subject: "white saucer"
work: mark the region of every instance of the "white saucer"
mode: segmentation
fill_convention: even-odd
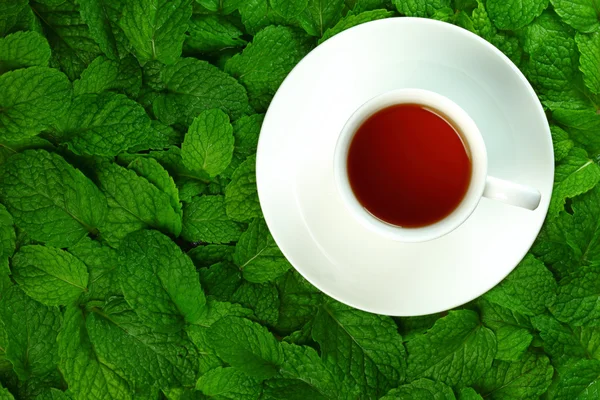
[[[554,167],[552,141],[546,117],[534,91],[516,66],[492,45],[466,30],[438,21],[406,17],[381,20],[360,25],[333,37],[307,55],[288,76],[273,99],[262,127],[257,156],[257,185],[264,216],[277,244],[296,269],[315,286],[330,296],[353,307],[376,313],[400,316],[422,315],[442,311],[465,303],[481,295],[505,278],[524,256],[537,236],[546,214],[552,190]],[[402,243],[386,239],[364,228],[343,205],[334,183],[333,168],[334,147],[339,133],[349,116],[365,101],[388,90],[407,87],[427,89],[448,97],[470,114],[482,133],[488,152],[490,175],[537,188],[543,196],[537,211],[529,211],[483,198],[470,219],[452,233],[434,241],[412,244]]]

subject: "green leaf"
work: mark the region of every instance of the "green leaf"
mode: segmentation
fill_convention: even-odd
[[[384,394],[404,378],[405,368],[405,350],[395,324],[390,317],[371,314],[351,308],[338,302],[331,300],[323,304],[319,309],[315,318],[312,334],[315,341],[319,343],[323,359],[327,363],[336,367],[342,374],[350,377],[351,381],[355,382],[363,396],[375,398]]]
[[[581,359],[591,358],[600,359],[600,329],[596,328],[582,327],[572,327],[562,324],[550,315],[540,315],[531,320],[536,329],[540,331],[540,335],[543,340],[544,351],[551,357],[554,365],[560,368],[572,363],[574,363]]]
[[[208,267],[219,262],[224,261],[232,262],[233,261],[232,257],[235,250],[234,246],[210,244],[209,245],[199,246],[192,249],[187,253],[194,263],[199,268],[204,267]]]
[[[237,79],[246,88],[252,107],[260,112],[265,111],[277,89],[291,70],[310,50],[312,46],[309,38],[305,34],[291,28],[280,26],[270,26],[257,33],[252,41],[241,54],[237,54],[226,62],[225,71]],[[327,1],[327,4],[339,1]],[[324,0],[310,0],[320,2]]]
[[[9,267],[8,260],[13,254],[16,248],[16,236],[13,224],[14,224],[12,216],[10,214],[2,204],[0,204],[0,275],[7,274],[9,273]],[[2,292],[1,285],[0,287],[0,293]]]
[[[320,44],[332,37],[345,30],[364,23],[376,20],[387,18],[394,16],[393,12],[382,9],[378,10],[366,11],[362,13],[354,15],[355,14],[349,14],[343,18],[334,26],[326,31],[318,43]]]
[[[277,329],[286,332],[291,332],[299,329],[317,314],[318,307],[322,302],[324,297],[321,292],[304,279],[299,273],[292,269],[275,281],[279,292],[279,305],[278,320],[276,325]]]
[[[193,345],[189,340],[185,332],[161,333],[154,331],[143,323],[137,316],[123,301],[116,298],[106,305],[102,310],[95,309],[86,317],[86,327],[92,345],[97,355],[99,362],[111,369],[121,376],[142,386],[156,386],[160,388],[190,386],[195,385],[195,377],[198,365],[197,353]]]
[[[489,15],[495,26],[503,30],[515,30],[521,28],[530,23],[541,14],[543,10],[547,8],[549,4],[549,0],[530,0],[526,1],[516,0],[487,0],[486,4]]]
[[[58,352],[60,359],[59,368],[75,398],[104,399],[108,400],[117,399],[127,400],[132,398],[128,383],[111,368],[100,361],[95,349],[90,340],[85,323],[85,319],[81,310],[75,307],[68,307],[65,313],[62,327],[57,339],[58,345]]]
[[[56,4],[43,4],[32,2],[31,6],[34,12],[41,22],[43,30],[52,50],[52,62],[58,65],[71,81],[77,79],[85,68],[101,53],[87,25],[83,20],[77,3],[73,0],[66,0]]]
[[[89,28],[89,34],[96,42],[101,50],[110,59],[117,60],[126,56],[131,46],[128,42],[124,32],[118,25],[118,21],[122,14],[123,4],[127,1],[117,0],[77,0],[80,7],[81,16]]]
[[[195,0],[200,4],[207,9],[214,12],[219,12],[225,15],[231,14],[233,12],[240,6],[244,5],[244,0]]]
[[[234,149],[231,162],[225,171],[221,175],[230,178],[237,167],[250,156],[256,153],[261,128],[264,118],[264,114],[254,114],[249,116],[244,116],[237,120],[233,123],[234,141]]]
[[[32,67],[13,71],[0,75],[0,139],[11,141],[19,141],[38,134],[43,130],[52,126],[56,121],[67,109],[71,100],[72,92],[71,84],[64,74],[54,69],[43,67]]]
[[[431,1],[423,0],[391,0],[401,14],[412,17],[432,17],[436,11],[445,8],[450,7],[450,0],[435,0]]]
[[[101,236],[110,243],[116,245],[129,233],[145,228],[150,227],[178,236],[181,231],[181,215],[172,206],[172,197],[158,188],[144,177],[137,175],[135,171],[126,169],[110,162],[103,165],[97,170],[97,174],[101,190],[106,194],[109,208],[105,222],[100,228]]]
[[[557,109],[553,111],[552,116],[558,123],[567,129],[572,139],[580,146],[587,150],[594,159],[600,155],[600,139],[597,134],[598,129],[600,129],[600,117],[595,110],[577,110]]]
[[[584,73],[584,81],[588,89],[595,94],[600,94],[600,33],[597,32],[590,35],[577,34],[575,38],[580,54],[580,64],[579,69]]]
[[[460,391],[458,399],[461,400],[483,400],[483,397],[476,392],[473,388],[467,387],[469,388],[464,388]]]
[[[485,399],[502,400],[511,400],[538,399],[550,386],[553,374],[553,369],[548,359],[545,355],[539,355],[528,353],[521,360],[516,362],[494,361],[492,367],[475,386],[477,390]]]
[[[302,14],[298,18],[301,26],[309,35],[314,36],[321,37],[329,27],[335,25],[342,16],[344,4],[344,0],[309,0],[306,8]]]
[[[47,41],[43,36],[36,32],[17,32],[0,39],[0,74],[11,70],[33,66],[47,67],[51,55],[50,48]]]
[[[571,206],[573,212],[572,216],[569,216],[572,221],[571,228],[565,232],[568,244],[574,251],[575,259],[582,265],[589,265],[600,266],[600,186],[597,185],[590,191],[573,199]]]
[[[101,225],[107,212],[106,199],[94,184],[78,170],[74,168],[58,155],[49,153],[43,150],[27,150],[12,157],[0,169],[0,198],[14,218],[16,226],[26,231],[32,239],[57,247],[67,247],[74,244],[89,233],[97,233],[97,227]]]
[[[580,265],[575,260],[575,253],[573,248],[567,243],[566,232],[573,229],[573,219],[567,212],[561,212],[558,217],[546,221],[531,250],[533,254],[546,264],[551,265],[553,270],[559,275],[565,271],[572,269],[573,264]]]
[[[477,298],[477,303],[483,324],[488,327],[494,330],[498,330],[505,326],[511,326],[519,328],[524,328],[531,331],[533,328],[529,316],[524,315],[515,310],[503,307],[495,303],[489,301],[484,297]]]
[[[291,266],[278,248],[263,219],[257,218],[250,223],[247,231],[242,234],[236,246],[234,256],[234,260],[236,264],[242,272],[244,279],[256,283],[263,283],[274,279],[284,274]]]
[[[192,13],[191,0],[126,0],[119,22],[120,26],[134,48],[136,57],[143,63],[150,60],[158,60],[166,64],[174,64],[181,55],[182,47],[188,25],[187,23]]]
[[[140,145],[147,139],[150,126],[150,121],[144,109],[137,103],[124,95],[107,92],[99,94],[85,94],[74,97],[69,111],[58,125],[58,136],[74,153],[85,155],[114,156],[134,146]]]
[[[355,14],[361,13],[365,11],[375,10],[376,9],[391,8],[392,4],[392,0],[353,0],[354,4],[351,11]],[[462,9],[465,7],[459,7],[457,4],[456,9]],[[346,1],[347,6],[350,7],[350,2]]]
[[[213,177],[219,174],[225,170],[231,161],[234,148],[234,143],[233,128],[229,121],[229,116],[219,109],[211,109],[203,112],[197,117],[193,121],[186,134],[181,147],[183,161],[186,167],[192,170],[199,170],[204,171],[209,175]]]
[[[584,150],[577,148],[573,148],[565,159],[556,167],[553,191],[548,213],[549,218],[555,218],[563,208],[567,198],[572,198],[578,195],[585,193],[594,187],[600,180],[600,168],[597,163],[590,159]]]
[[[357,387],[351,382],[349,378],[333,368],[321,359],[315,350],[306,346],[299,346],[292,344],[282,343],[284,361],[281,367],[281,374],[285,379],[296,381],[297,383],[304,382],[314,394],[309,398],[314,398],[320,395],[323,398],[359,398]]]
[[[177,214],[181,216],[182,212],[181,204],[179,200],[179,192],[172,178],[169,174],[155,159],[139,157],[129,163],[128,168],[136,172],[140,176],[144,178],[160,190],[169,196],[171,205]]]
[[[296,17],[305,10],[309,2],[308,0],[269,0],[272,7],[274,11],[286,19],[290,19]]]
[[[76,300],[83,292],[87,291],[88,273],[86,266],[74,256],[60,249],[36,245],[22,246],[12,259],[12,270],[14,279],[26,294],[43,304],[50,306],[67,305]]]
[[[208,396],[221,399],[231,399],[250,400],[259,398],[261,393],[261,387],[258,381],[234,368],[228,367],[226,368],[218,367],[201,376],[196,385],[196,389]]]
[[[235,317],[225,317],[212,324],[208,331],[208,338],[217,355],[232,366],[252,377],[261,380],[267,379],[275,375],[283,361],[283,355],[280,345],[275,338],[265,327],[243,318]]]
[[[545,267],[543,263],[531,255],[527,255],[503,282],[484,295],[486,299],[502,306],[526,315],[537,315],[545,312],[547,307],[551,306],[554,302],[556,298],[556,283],[551,272]]]
[[[181,250],[177,245],[166,236],[156,231],[143,230],[129,234],[124,240],[119,249],[120,273],[121,286],[126,300],[141,319],[145,321],[157,331],[171,332],[181,330],[186,323],[195,323],[199,321],[206,301],[200,285],[198,275],[192,262]]]
[[[167,124],[179,123],[187,126],[202,111],[219,107],[234,119],[240,116],[246,110],[248,102],[245,89],[233,78],[207,62],[191,58],[185,58],[172,65],[167,66],[160,71],[161,80],[165,85],[165,90],[153,101],[153,110],[158,119]]]
[[[241,222],[247,222],[256,217],[262,216],[257,190],[256,181],[256,156],[250,156],[234,171],[230,182],[227,186],[225,193],[225,199],[227,215],[233,220]]]
[[[435,382],[428,379],[421,378],[410,383],[391,390],[383,397],[379,400],[455,400],[456,398],[451,388],[440,382]]]
[[[277,322],[279,314],[278,311],[280,305],[277,287],[271,283],[258,284],[247,282],[243,282],[231,296],[230,301],[241,304],[244,307],[253,310],[256,319],[263,324],[273,325]]]
[[[532,335],[528,329],[523,328],[510,325],[504,325],[494,331],[497,341],[497,353],[494,359],[506,361],[516,361],[520,359],[529,347],[533,339]]]
[[[574,146],[574,142],[570,139],[568,133],[562,129],[552,124],[550,128],[552,136],[554,151],[555,161],[559,162],[560,161],[567,157],[570,151]]]
[[[599,23],[600,11],[600,3],[596,0],[551,0],[553,6],[556,12],[562,19],[566,23],[581,32],[591,32],[596,30],[600,27]]]
[[[217,15],[194,15],[189,23],[188,34],[185,40],[185,47],[200,52],[220,51],[227,48],[242,47],[248,43],[241,37],[245,34],[238,27],[227,18]]]
[[[551,310],[558,320],[574,326],[600,326],[600,305],[597,300],[600,295],[600,269],[596,267],[581,266],[571,274],[565,277],[559,281],[558,292],[556,301]]]
[[[269,0],[248,0],[240,2],[239,9],[241,20],[248,34],[255,35],[263,28],[274,25],[298,25],[298,19],[296,18],[289,20],[286,19],[273,10],[270,4]]]
[[[204,268],[199,271],[202,283],[207,295],[212,296],[218,300],[228,301],[236,290],[238,289],[242,282],[240,270],[230,263],[225,261],[223,262],[218,262],[208,268]]]
[[[407,344],[408,360],[407,376],[411,379],[426,377],[451,385],[468,386],[475,382],[489,370],[496,352],[496,339],[491,330],[482,326],[476,313],[469,310],[459,310],[457,311],[450,311],[448,315],[439,319],[427,333],[414,336]]]
[[[183,210],[183,222],[182,237],[186,240],[191,242],[224,243],[228,243],[232,241],[237,241],[242,233],[242,229],[240,224],[229,219],[226,214],[224,196],[202,196],[200,197],[194,197],[190,203],[186,203]]]
[[[6,359],[12,363],[14,370],[21,380],[43,376],[55,369],[58,360],[56,342],[56,337],[61,325],[61,316],[58,307],[47,307],[26,296],[16,285],[3,293],[0,303],[0,319],[4,324],[4,328],[7,334]]]
[[[14,398],[12,394],[6,388],[2,387],[2,385],[0,382],[0,400],[14,400]]]
[[[85,237],[74,246],[69,247],[68,251],[84,263],[87,267],[89,273],[88,288],[88,292],[84,294],[85,300],[89,302],[94,300],[103,301],[112,296],[122,295],[118,277],[118,268],[119,264],[117,251],[110,247]]]
[[[88,93],[100,93],[104,91],[113,91],[125,94],[134,98],[138,95],[142,84],[142,73],[138,63],[134,57],[130,56],[118,61],[114,61],[102,56],[95,59],[81,74],[81,78],[73,83],[75,96]]]
[[[594,360],[580,360],[574,365],[566,369],[559,371],[557,383],[551,389],[549,398],[553,400],[591,400],[596,399],[600,388],[600,361]]]

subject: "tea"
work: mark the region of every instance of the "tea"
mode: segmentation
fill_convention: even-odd
[[[381,220],[400,227],[415,228],[430,225],[443,219],[452,213],[462,201],[470,184],[471,164],[469,152],[456,128],[437,112],[424,106],[415,104],[399,104],[381,110],[369,117],[357,130],[350,145],[347,161],[348,179],[355,196],[365,209]]]

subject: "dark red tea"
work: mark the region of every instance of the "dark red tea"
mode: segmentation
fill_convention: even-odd
[[[386,108],[374,114],[361,125],[351,142],[347,162],[348,176],[351,187],[357,199],[371,214],[388,223],[403,227],[422,227],[438,222],[450,214],[462,202],[470,182],[471,163],[468,151],[456,129],[444,118],[434,111],[416,104],[402,104]]]

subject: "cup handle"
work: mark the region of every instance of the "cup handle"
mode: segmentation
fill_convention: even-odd
[[[519,207],[531,210],[535,210],[540,205],[541,195],[539,191],[531,187],[496,178],[488,176],[483,194],[484,197],[495,200]]]

